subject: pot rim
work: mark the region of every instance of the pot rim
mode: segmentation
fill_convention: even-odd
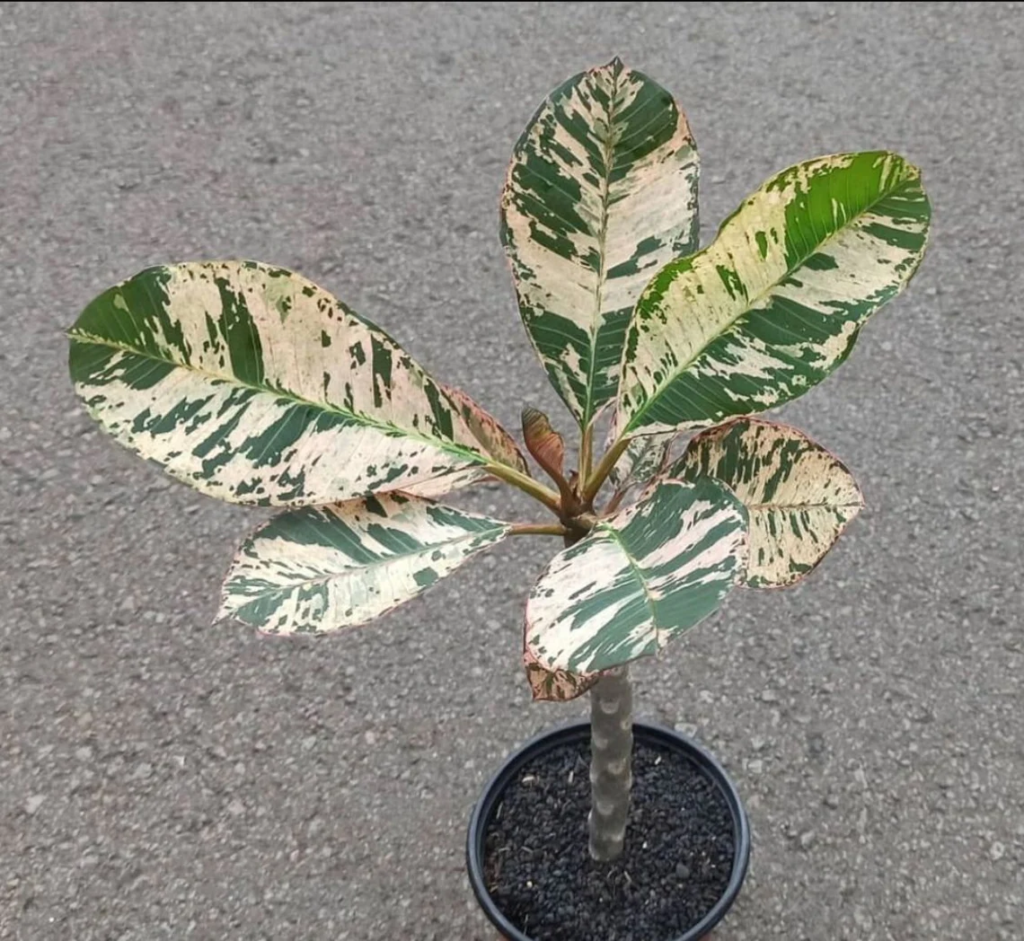
[[[489,894],[485,884],[483,866],[486,825],[500,797],[519,768],[530,759],[560,746],[589,736],[590,719],[577,719],[540,732],[514,751],[488,781],[472,812],[467,835],[466,856],[468,875],[475,897],[491,923],[510,941],[535,941],[511,924]],[[749,823],[737,789],[723,766],[705,748],[689,737],[664,724],[647,721],[634,721],[634,734],[685,755],[717,786],[729,809],[733,824],[734,856],[731,877],[721,896],[705,917],[675,941],[700,941],[719,923],[735,902],[748,871],[751,843]]]

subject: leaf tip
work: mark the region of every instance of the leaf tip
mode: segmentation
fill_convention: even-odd
[[[223,598],[215,614],[210,623],[213,626],[230,619],[234,616],[234,609],[230,607],[227,599]]]
[[[541,411],[531,406],[524,406],[521,410],[521,421],[525,433],[528,428],[536,426],[538,422],[546,422],[547,418]]]

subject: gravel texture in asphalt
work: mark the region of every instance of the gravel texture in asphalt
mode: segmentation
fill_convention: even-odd
[[[754,845],[750,879],[715,941],[1012,941],[1024,937],[1024,652],[1022,578],[1024,202],[1024,8],[1021,3],[236,4],[5,2],[0,5],[0,932],[3,941],[263,941],[494,941],[468,887],[462,860],[466,820],[485,780],[514,745],[585,707],[532,705],[519,665],[523,597],[557,544],[544,538],[510,540],[383,621],[322,642],[264,639],[233,623],[211,626],[222,576],[239,538],[267,514],[211,502],[141,462],[93,427],[68,386],[64,330],[97,292],[152,263],[243,256],[298,269],[386,328],[439,378],[463,387],[513,428],[525,402],[566,420],[523,334],[497,234],[497,201],[512,144],[544,95],[568,75],[618,54],[674,91],[688,114],[701,150],[703,238],[767,175],[797,160],[840,150],[894,148],[922,167],[935,211],[929,255],[909,290],[868,325],[847,365],[780,414],[840,455],[861,481],[869,506],[814,575],[788,592],[734,592],[721,613],[635,672],[638,711],[696,735],[734,774],[751,814]],[[461,499],[464,507],[526,521],[536,511],[490,484]]]

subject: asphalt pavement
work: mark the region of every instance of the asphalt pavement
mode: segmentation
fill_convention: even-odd
[[[461,386],[513,427],[525,402],[566,420],[523,334],[497,233],[497,200],[512,144],[544,94],[570,74],[618,55],[672,89],[687,112],[702,154],[703,238],[773,170],[825,152],[890,147],[920,166],[935,209],[930,252],[909,291],[872,321],[841,371],[779,414],[837,452],[860,479],[869,505],[822,566],[797,589],[733,594],[722,613],[636,672],[638,711],[695,733],[733,773],[751,813],[755,847],[749,883],[715,941],[1010,941],[1024,937],[1024,642],[1021,623],[1024,454],[1024,164],[1024,5],[1018,3],[662,4],[5,3],[0,8],[0,932],[3,941],[286,941],[494,941],[472,899],[463,868],[464,827],[484,781],[517,742],[584,709],[532,704],[519,667],[524,594],[557,545],[542,538],[507,542],[381,622],[320,642],[260,638],[239,624],[209,625],[234,545],[267,514],[211,502],[136,459],[93,427],[69,387],[63,331],[98,291],[152,263],[243,256],[298,269],[386,328],[438,377]],[[530,519],[528,504],[488,485],[461,504],[512,519]]]

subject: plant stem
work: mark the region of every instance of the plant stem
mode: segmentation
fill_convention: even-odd
[[[558,515],[562,515],[559,496],[557,492],[533,479],[532,477],[504,464],[488,463],[485,468],[487,473],[516,487],[538,500]]]
[[[590,690],[591,716],[591,808],[588,820],[590,856],[598,861],[611,862],[622,853],[629,812],[632,777],[633,722],[632,689],[627,665],[607,670]],[[567,533],[563,540],[568,548],[582,539],[580,533]]]
[[[556,476],[551,475],[558,488],[560,496],[562,510],[570,513],[574,511],[576,503],[576,496],[571,487],[564,477],[560,474]]]
[[[584,427],[581,438],[579,454],[579,479],[581,483],[585,483],[590,473],[593,459],[593,421]]]
[[[624,436],[617,441],[603,456],[591,476],[585,482],[582,494],[583,505],[589,505],[597,494],[605,480],[612,470],[620,457],[628,446],[630,439]]]
[[[596,860],[605,862],[615,860],[622,853],[629,811],[632,782],[632,692],[627,665],[607,671],[591,690],[591,809],[588,821],[590,856]]]
[[[569,531],[562,525],[557,523],[553,524],[524,524],[513,524],[509,531],[509,535],[548,535],[563,536]]]

